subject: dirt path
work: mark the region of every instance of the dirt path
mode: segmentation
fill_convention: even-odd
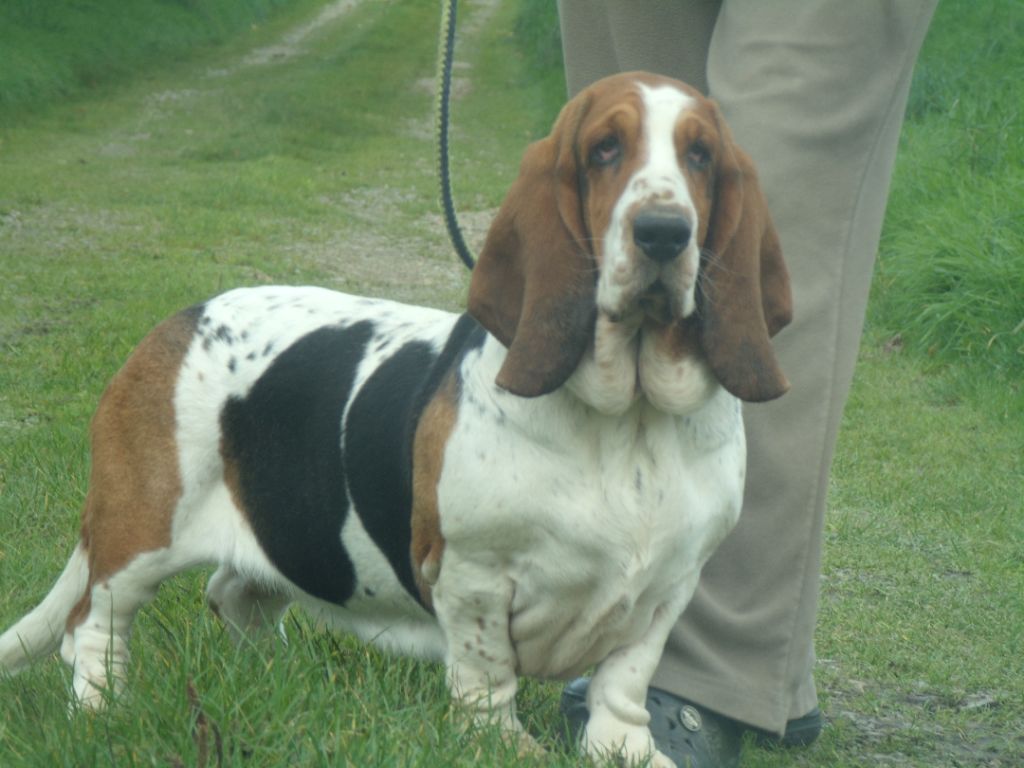
[[[311,21],[300,24],[283,35],[277,43],[255,49],[244,57],[239,66],[252,67],[281,62],[304,52],[304,42],[328,25],[333,23],[348,14],[361,4],[362,0],[336,0],[327,6]]]
[[[431,107],[408,109],[393,130],[420,141],[404,180],[393,181],[394,173],[376,179],[371,171],[351,178],[349,191],[319,196],[326,209],[323,218],[280,244],[281,256],[323,271],[322,283],[345,290],[385,295],[403,301],[435,303],[455,309],[466,274],[453,252],[436,205],[434,112]],[[360,10],[369,10],[366,0],[334,0],[314,16],[245,51],[213,58],[215,62],[172,79],[158,79],[154,90],[121,97],[128,100],[114,108],[124,116],[93,131],[83,131],[66,145],[54,138],[65,158],[46,152],[49,164],[82,169],[88,164],[101,171],[134,164],[126,173],[153,176],[190,173],[178,160],[216,151],[234,152],[233,141],[215,132],[241,133],[244,126],[216,125],[225,118],[216,105],[238,101],[238,83],[264,76],[270,81],[325,56],[323,43],[357,22]],[[167,228],[132,216],[131,206],[112,205],[88,190],[71,194],[40,194],[37,202],[0,211],[0,246],[13,237],[12,249],[57,253],[94,248],[116,250],[110,243],[134,229],[142,233],[136,243],[159,251],[168,245],[157,236]],[[479,36],[499,7],[497,0],[463,0],[458,32],[455,102],[472,91],[471,53]],[[472,250],[479,250],[495,209],[475,210],[460,203],[459,216]],[[433,95],[433,76],[410,80],[405,87]],[[399,212],[419,202],[430,211],[405,222]],[[390,259],[380,254],[403,254],[402,271],[389,270]],[[283,279],[254,266],[250,274],[258,280]],[[192,183],[197,190],[208,184],[197,167]],[[456,194],[468,184],[455,176]],[[453,146],[454,154],[472,151],[468,146]],[[214,237],[197,246],[216,248]],[[430,183],[425,195],[412,189]],[[382,159],[381,165],[394,165],[394,160]],[[226,150],[207,148],[219,144]]]

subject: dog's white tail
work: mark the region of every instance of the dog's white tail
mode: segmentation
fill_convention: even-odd
[[[13,674],[37,659],[53,652],[60,644],[67,620],[73,608],[83,595],[88,584],[88,559],[81,542],[73,552],[64,570],[49,593],[40,604],[0,636],[0,672]]]

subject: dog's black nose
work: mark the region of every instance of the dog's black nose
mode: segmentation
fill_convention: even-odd
[[[633,223],[633,241],[647,257],[659,263],[665,263],[676,258],[689,243],[692,232],[691,224],[687,219],[677,212],[653,210],[639,213]]]

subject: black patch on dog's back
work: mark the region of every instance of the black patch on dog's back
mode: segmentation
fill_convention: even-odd
[[[416,420],[417,395],[423,386],[425,376],[436,359],[436,353],[428,343],[416,341],[406,344],[380,365],[361,388],[350,408],[344,429],[344,455],[351,499],[368,534],[385,555],[402,584],[414,597],[417,593],[410,562],[412,487],[411,437],[409,425]]]
[[[377,368],[359,391],[349,411],[345,426],[345,460],[351,498],[368,534],[385,555],[404,588],[419,602],[421,596],[414,580],[411,561],[412,460],[415,431],[421,413],[435,393],[445,375],[469,349],[483,342],[482,328],[466,314],[457,321],[440,355],[427,342],[408,342]],[[470,340],[476,330],[478,338]]]
[[[355,593],[355,567],[340,538],[350,504],[354,504],[366,532],[386,557],[402,586],[418,601],[422,600],[413,577],[411,560],[412,448],[418,418],[449,370],[487,337],[481,326],[465,314],[456,323],[440,355],[428,341],[410,341],[385,359],[363,384],[346,412],[356,373],[374,338],[374,324],[364,321],[346,328],[325,326],[301,338],[276,358],[243,398],[229,398],[221,413],[222,449],[229,479],[236,472],[234,486],[263,551],[282,574],[307,593],[340,605]]]
[[[263,550],[278,569],[297,586],[317,598],[340,604],[353,595],[356,571],[341,542],[341,530],[348,512],[341,448],[341,425],[343,408],[350,396],[355,373],[374,330],[370,322],[361,322],[348,327],[323,327],[301,338],[276,358],[244,398],[229,398],[221,414],[223,450],[228,473],[237,472],[236,491]]]

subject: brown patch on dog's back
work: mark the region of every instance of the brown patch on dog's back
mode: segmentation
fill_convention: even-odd
[[[92,460],[88,492],[82,516],[81,539],[88,553],[89,581],[85,594],[67,619],[69,632],[88,615],[92,587],[121,570],[138,554],[170,546],[173,514],[182,489],[175,432],[174,394],[181,366],[195,332],[202,307],[194,307],[165,320],[144,338],[108,386],[101,399],[91,426]]]
[[[449,375],[423,411],[416,429],[413,448],[413,492],[411,557],[414,577],[424,605],[432,611],[432,588],[437,579],[445,544],[441,529],[437,492],[437,487],[443,467],[445,446],[455,426],[457,415],[458,381],[454,373]]]

